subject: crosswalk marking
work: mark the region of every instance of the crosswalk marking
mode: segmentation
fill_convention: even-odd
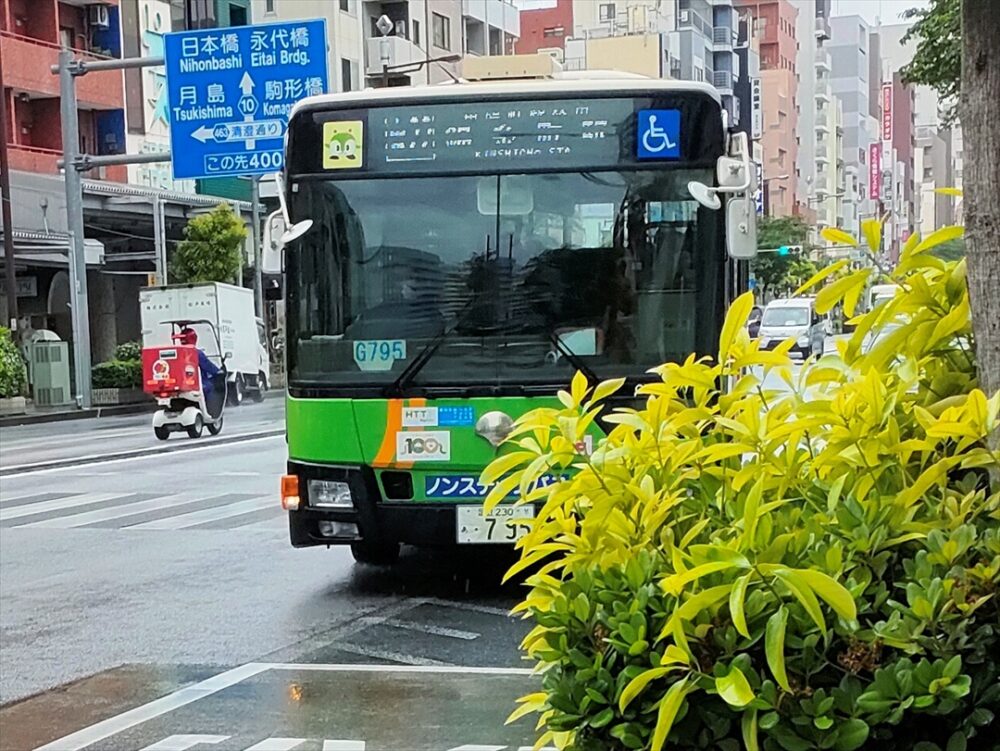
[[[185,505],[199,501],[201,498],[187,494],[177,494],[177,495],[157,497],[149,500],[115,506],[114,507],[52,518],[25,524],[20,526],[35,528],[70,528],[82,526],[93,523],[131,516],[172,506]]]
[[[244,501],[201,510],[130,526],[129,530],[173,530],[182,529],[204,523],[238,515],[271,505],[277,507],[273,494]]]
[[[281,531],[285,515],[272,494],[238,493],[225,493],[210,495],[203,493],[176,493],[159,495],[123,491],[102,493],[69,492],[27,495],[4,500],[13,505],[0,506],[0,525],[5,529],[94,529],[187,530],[198,531],[247,529]]]
[[[119,492],[117,493],[89,494],[75,494],[54,500],[20,506],[9,509],[0,509],[0,521],[34,515],[46,512],[93,504],[120,498],[125,498],[134,494],[127,492]]]

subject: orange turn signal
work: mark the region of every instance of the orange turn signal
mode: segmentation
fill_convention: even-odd
[[[283,475],[281,482],[281,504],[283,509],[288,510],[297,510],[300,504],[299,483],[299,479],[297,475]]]

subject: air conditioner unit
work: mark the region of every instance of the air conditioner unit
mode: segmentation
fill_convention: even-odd
[[[109,6],[105,4],[94,4],[88,6],[88,18],[90,26],[96,28],[107,29],[110,25]]]

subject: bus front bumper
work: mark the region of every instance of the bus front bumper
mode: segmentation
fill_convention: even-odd
[[[288,511],[290,540],[293,547],[345,545],[361,541],[377,544],[402,543],[423,546],[444,547],[456,545],[457,504],[419,501],[387,501],[382,496],[373,470],[369,467],[338,467],[289,461],[288,473],[298,476],[301,498],[299,508]],[[325,480],[347,483],[350,488],[351,506],[321,507],[310,502],[310,480]]]

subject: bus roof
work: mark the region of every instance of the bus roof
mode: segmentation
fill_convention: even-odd
[[[523,95],[552,94],[582,95],[595,94],[615,94],[626,96],[662,92],[681,92],[705,94],[721,105],[720,95],[713,86],[699,82],[656,79],[610,71],[557,72],[552,78],[494,80],[486,82],[467,82],[371,89],[322,95],[304,98],[294,105],[290,117],[294,117],[300,110],[324,109],[331,106],[352,105],[364,107],[382,104],[401,104],[423,102],[433,99],[442,102],[498,94],[513,98]]]

